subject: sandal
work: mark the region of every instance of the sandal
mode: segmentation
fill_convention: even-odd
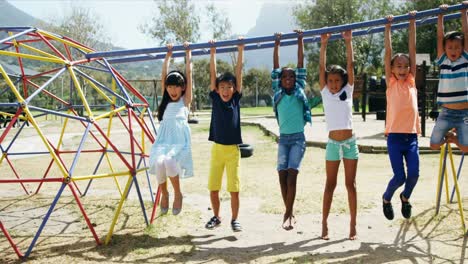
[[[163,215],[167,214],[169,209],[168,205],[169,203],[169,193],[167,196],[163,195],[161,195],[160,210],[160,214]],[[167,201],[167,207],[163,207],[163,200]],[[164,198],[167,197],[167,199]]]
[[[172,213],[173,215],[177,215],[181,212],[182,208],[182,205],[183,197],[181,194],[180,203],[180,208],[175,208],[173,205]],[[174,203],[175,205],[175,200]]]
[[[232,220],[231,223],[231,227],[234,232],[238,232],[242,231],[242,227],[240,223],[236,220]]]
[[[220,219],[218,217],[214,216],[206,223],[205,228],[210,229],[214,229],[214,228],[219,226],[221,223]]]

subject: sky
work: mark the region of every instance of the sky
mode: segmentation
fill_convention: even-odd
[[[138,30],[138,26],[150,20],[151,16],[157,8],[156,3],[152,0],[80,0],[76,1],[64,0],[6,0],[23,11],[35,17],[46,21],[50,21],[52,17],[56,20],[62,17],[66,14],[66,10],[73,4],[83,6],[90,9],[99,19],[99,20],[112,43],[117,46],[129,49],[133,49],[159,46],[157,42],[149,38]],[[246,34],[255,24],[257,17],[262,5],[273,1],[247,0],[193,0],[199,10],[203,10],[204,6],[210,3],[214,3],[215,7],[222,11],[226,12],[232,24],[232,32],[235,34]],[[200,30],[202,34],[200,41],[209,41],[208,30],[203,30],[207,23],[201,25]],[[275,0],[278,2],[282,0]],[[201,18],[203,22],[203,16]]]

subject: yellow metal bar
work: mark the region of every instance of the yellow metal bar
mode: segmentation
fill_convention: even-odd
[[[122,172],[114,173],[98,174],[86,176],[73,176],[72,180],[75,181],[85,180],[101,178],[105,178],[121,176],[127,176],[131,175],[131,172],[129,171],[124,171]]]
[[[23,43],[19,43],[20,48],[21,47],[29,50],[40,54],[46,56],[50,58],[53,58],[64,61],[59,57],[43,51],[33,47],[25,44]]]
[[[59,168],[65,178],[68,177],[68,173],[66,169],[65,169],[60,161],[56,155],[54,149],[52,148],[40,129],[33,116],[29,110],[28,107],[24,107],[23,110],[27,114],[29,121],[33,126],[36,130],[38,134],[47,148],[49,152]]]
[[[37,32],[47,37],[55,40],[65,44],[87,52],[90,53],[90,52],[94,52],[94,50],[87,48],[84,47],[67,40],[63,39],[44,31],[40,30],[37,31]]]
[[[85,79],[95,91],[103,97],[104,97],[105,100],[112,104],[113,103],[112,99],[111,99],[100,89],[91,81],[89,79]]]
[[[92,112],[87,101],[79,83],[74,72],[71,65],[68,67],[67,67],[71,77],[75,85],[76,91],[77,89],[78,94],[82,101],[85,109],[90,119],[93,119],[94,117]]]
[[[105,244],[107,245],[110,241],[112,235],[117,221],[124,202],[125,201],[130,188],[131,184],[133,180],[133,176],[129,176],[128,179],[127,184],[126,184],[124,193],[121,197],[120,201],[115,213],[108,233],[105,240]]]
[[[105,118],[116,113],[117,112],[118,112],[122,111],[126,109],[126,106],[122,106],[122,107],[115,109],[109,112],[96,117],[95,116],[95,120],[99,120],[103,118]]]
[[[59,139],[57,146],[58,151],[61,147],[65,130],[67,126],[69,119],[70,118],[66,117],[63,125]],[[69,109],[67,112],[67,114],[70,114],[71,110]]]
[[[0,115],[6,116],[13,117],[16,115],[14,114],[13,114],[5,112],[0,111]],[[27,120],[27,118],[21,115],[16,118],[23,121],[25,121]]]
[[[21,95],[16,88],[16,87],[13,83],[4,69],[0,63],[0,71],[5,81],[10,88],[12,92],[13,92],[17,99],[19,103],[23,103],[24,101],[23,97]]]
[[[23,53],[19,53],[6,51],[0,50],[0,55],[10,56],[15,57],[19,57],[27,59],[36,60],[54,63],[62,64],[66,64],[67,62],[61,59],[57,59],[48,57],[44,57],[40,56],[27,54]]]
[[[7,155],[7,153],[3,153],[1,157],[0,158],[0,166],[3,162],[3,161]]]
[[[442,181],[441,182],[442,177],[442,173],[445,173],[442,171],[443,163],[443,159],[445,151],[445,146],[441,146],[440,156],[439,163],[439,169],[438,180],[436,196],[436,205],[440,194]]]
[[[105,156],[109,166],[112,173],[114,173],[114,168],[113,170],[112,162],[111,162],[108,154],[106,151]],[[113,177],[114,181],[116,184],[119,192],[121,196],[123,195],[121,187],[116,177]]]

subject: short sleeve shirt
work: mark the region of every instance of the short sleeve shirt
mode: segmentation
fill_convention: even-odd
[[[228,145],[241,144],[242,142],[240,120],[240,107],[239,103],[242,95],[236,91],[228,102],[224,102],[216,91],[211,91],[209,95],[212,101],[212,107],[209,140],[224,145]]]

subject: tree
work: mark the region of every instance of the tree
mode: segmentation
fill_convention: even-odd
[[[425,25],[417,28],[417,53],[429,53],[430,55],[431,61],[435,61],[437,56],[437,24],[432,24],[430,25]],[[411,1],[400,7],[397,14],[404,14],[414,10],[420,11],[430,9],[438,8],[442,4],[452,5],[461,3],[460,1],[450,0],[428,0],[424,1]],[[394,34],[393,35],[394,50],[400,52],[407,52],[408,48],[408,35],[405,31],[401,31]],[[460,18],[456,20],[444,21],[445,31],[446,32],[457,30],[461,31],[461,23]],[[429,65],[431,62],[427,62]]]
[[[200,36],[199,27],[200,20],[199,16],[195,11],[195,7],[190,0],[154,0],[157,6],[158,12],[154,14],[150,22],[146,23],[139,28],[143,33],[148,34],[153,38],[159,41],[159,44],[162,45],[169,42],[173,43],[194,42],[198,41]]]
[[[302,28],[307,29],[312,29],[340,25],[369,20],[381,17],[391,13],[394,8],[390,1],[368,0],[336,0],[332,1],[318,0],[313,3],[300,4],[293,9],[297,24]],[[369,35],[367,36],[353,38],[353,46],[356,51],[355,56],[356,73],[359,74],[371,66],[375,68],[381,68],[381,53],[384,46],[380,36]],[[318,74],[318,66],[319,48],[318,44],[309,44],[305,46],[308,65],[307,64],[309,78],[316,82]],[[328,50],[333,52],[327,52],[327,60],[328,64],[338,64],[344,66],[346,63],[345,46],[342,41],[335,41],[328,44]]]

